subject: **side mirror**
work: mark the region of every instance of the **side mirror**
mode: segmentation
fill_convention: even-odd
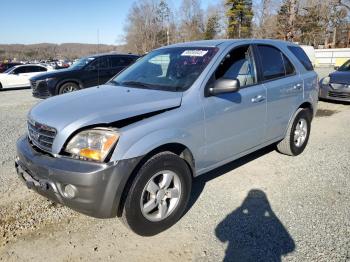
[[[237,92],[240,88],[240,83],[238,79],[219,79],[215,81],[214,86],[214,87],[209,89],[209,93],[214,96],[220,94],[226,93],[230,93]]]
[[[338,70],[339,68],[339,66],[334,66],[334,70]]]

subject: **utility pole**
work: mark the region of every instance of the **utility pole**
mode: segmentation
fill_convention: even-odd
[[[290,30],[288,38],[290,39],[287,39],[292,41],[294,40],[295,30],[295,24],[297,9],[297,5],[296,0],[290,0],[290,12],[289,21]]]

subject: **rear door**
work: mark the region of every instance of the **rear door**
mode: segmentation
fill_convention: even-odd
[[[303,94],[303,82],[298,71],[297,73],[296,68],[288,58],[281,50],[274,46],[265,44],[263,45],[255,45],[259,59],[259,71],[262,82],[267,91],[267,118],[266,135],[263,141],[270,141],[284,136],[290,118],[296,108],[297,103],[302,100]]]
[[[264,85],[258,83],[257,76],[256,65],[252,47],[248,44],[231,49],[226,55],[207,84],[206,90],[213,86],[216,80],[223,78],[228,79],[238,79],[241,87],[238,92],[221,94],[214,96],[208,96],[204,98],[203,105],[204,103],[207,157],[206,161],[209,166],[229,159],[236,155],[261,144],[263,136],[265,132],[266,116],[266,91]]]

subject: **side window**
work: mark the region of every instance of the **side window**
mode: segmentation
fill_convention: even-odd
[[[37,71],[35,72],[43,72],[47,71],[47,68],[39,66],[38,68],[37,66]]]
[[[28,66],[26,71],[27,73],[31,73],[40,72],[47,71],[46,68],[39,66]]]
[[[22,66],[18,68],[17,68],[12,72],[15,74],[20,74],[28,72],[27,71],[27,66]]]
[[[91,67],[92,66],[96,67],[96,69],[105,69],[109,68],[109,66],[108,57],[101,57],[97,59],[91,63]]]
[[[131,62],[131,61],[128,57],[116,56],[111,56],[110,58],[111,66],[112,68],[124,66],[128,66]]]
[[[309,58],[305,52],[301,47],[295,46],[288,46],[288,49],[295,55],[298,60],[302,63],[306,70],[311,71],[313,70],[313,66]]]
[[[234,49],[228,53],[221,63],[217,69],[215,73],[215,80],[222,78],[231,79],[238,79],[241,87],[252,85],[257,83],[256,73],[254,60],[252,55],[251,48],[248,44],[247,46],[242,46]]]
[[[258,48],[261,60],[262,74],[263,80],[270,80],[281,77],[285,76],[285,66],[283,58],[283,54],[276,48],[271,46],[263,45],[258,45]]]
[[[293,65],[287,57],[283,54],[282,53],[283,62],[284,60],[285,71],[286,75],[291,75],[295,73],[295,69]]]

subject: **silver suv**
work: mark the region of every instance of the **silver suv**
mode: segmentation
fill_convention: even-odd
[[[301,154],[308,143],[312,119],[316,111],[318,95],[318,80],[310,62],[301,48],[293,43],[269,40],[216,40],[176,44],[158,49],[148,54],[104,85],[51,98],[36,105],[28,114],[28,133],[17,141],[16,168],[20,178],[24,180],[28,187],[53,200],[87,215],[102,218],[118,216],[135,232],[141,235],[154,235],[170,227],[183,215],[190,197],[192,179],[217,167],[271,144],[275,144],[281,153],[294,156]]]

